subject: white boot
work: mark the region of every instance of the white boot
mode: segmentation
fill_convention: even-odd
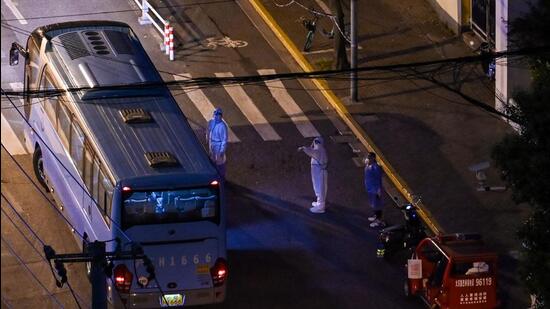
[[[315,213],[325,213],[325,209],[324,208],[316,207],[311,207],[310,210],[310,212]]]

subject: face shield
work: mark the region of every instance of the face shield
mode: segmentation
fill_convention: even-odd
[[[316,137],[313,141],[313,145],[314,149],[320,149],[318,148],[322,147],[324,141],[323,141],[322,137]]]

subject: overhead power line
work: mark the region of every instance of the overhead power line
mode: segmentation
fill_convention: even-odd
[[[1,211],[23,237],[26,241],[41,258],[45,262],[49,264],[49,262],[43,254],[39,251],[38,251],[34,245],[23,232],[20,228],[12,219],[2,207]],[[8,204],[12,209],[12,210],[24,224],[38,241],[44,246],[45,242],[40,238],[34,230],[28,223],[17,211],[7,198],[2,193],[2,197]],[[80,302],[84,302],[83,301],[82,297],[75,292],[69,282],[67,282],[70,291],[78,307],[81,308]]]
[[[99,207],[96,201],[88,191],[70,171],[66,165],[62,162],[54,151],[50,147],[45,141],[39,133],[32,126],[24,116],[19,109],[15,109],[16,111],[26,124],[34,133],[46,148],[52,155],[55,159],[68,174],[90,199],[95,206]],[[134,242],[132,240],[116,221],[111,218],[110,214],[104,214],[111,222],[114,227],[118,229],[123,236],[130,242]],[[12,105],[15,106],[8,94],[6,96]],[[77,234],[84,240],[86,240],[81,233]],[[69,223],[74,230],[74,226],[72,226],[68,220],[65,221]],[[9,153],[5,147],[3,146],[5,150]],[[4,93],[3,89],[0,90]]]
[[[34,272],[25,264],[23,260],[17,253],[12,246],[4,237],[0,235],[0,237],[2,241],[6,246],[11,253],[17,260],[19,264],[20,265],[30,274],[32,278],[36,281],[52,300],[60,306],[60,308],[63,308],[63,306],[54,294],[52,294],[44,284],[39,280]]]
[[[346,74],[353,72],[392,71],[402,69],[417,68],[435,65],[446,64],[460,64],[473,63],[506,57],[514,57],[546,53],[550,53],[550,46],[537,47],[498,52],[491,54],[460,57],[419,62],[412,62],[399,64],[383,65],[359,67],[354,69],[332,70],[328,70],[305,72],[281,73],[261,75],[252,75],[225,77],[204,77],[192,78],[185,80],[164,81],[156,82],[138,83],[119,85],[108,85],[91,88],[92,87],[74,87],[66,89],[32,90],[26,92],[22,91],[13,91],[3,90],[3,93],[8,96],[17,96],[21,97],[25,95],[33,97],[56,96],[66,92],[75,92],[96,89],[108,90],[125,89],[130,87],[151,88],[155,88],[161,86],[169,86],[192,87],[210,85],[248,84],[268,81],[276,79],[297,79],[304,78],[308,79],[321,78],[325,78],[329,79],[336,76]]]

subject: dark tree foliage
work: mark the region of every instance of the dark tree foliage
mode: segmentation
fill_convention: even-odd
[[[531,217],[521,225],[518,235],[523,245],[520,272],[529,293],[537,295],[542,306],[550,307],[550,53],[544,53],[531,56],[529,62],[533,77],[533,84],[530,92],[519,92],[514,95],[515,106],[510,106],[507,111],[519,126],[519,134],[510,134],[494,147],[492,155],[497,165],[503,172],[503,177],[512,190],[514,201],[518,203],[526,203],[532,207]],[[521,48],[541,46],[550,46],[550,0],[534,1],[528,14],[511,22],[510,26],[513,48]]]
[[[509,26],[510,41],[513,48],[526,48],[546,46],[550,46],[550,0],[533,0],[530,4],[531,8],[529,13],[521,17],[514,19]],[[548,52],[530,56],[530,63],[533,70],[533,74],[536,79],[548,81],[550,78],[549,74],[550,72],[550,53]]]

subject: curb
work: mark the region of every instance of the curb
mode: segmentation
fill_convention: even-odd
[[[419,214],[426,224],[435,235],[445,233],[441,227],[432,216],[421,201],[415,200],[414,193],[405,182],[397,173],[375,144],[368,136],[361,126],[355,121],[339,98],[331,91],[327,82],[321,79],[312,79],[312,81],[332,107],[333,107],[344,122],[351,130],[355,136],[367,150],[376,153],[381,166],[388,177],[394,185],[407,201],[417,207]],[[269,27],[298,64],[302,68],[304,72],[310,72],[314,71],[313,67],[286,34],[259,0],[248,0],[251,5]]]

